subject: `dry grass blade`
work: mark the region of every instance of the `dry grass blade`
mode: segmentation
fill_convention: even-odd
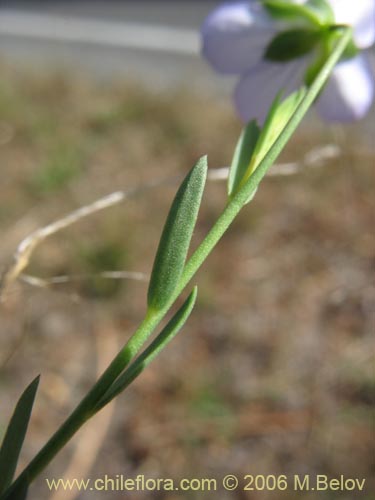
[[[143,193],[149,190],[163,185],[174,184],[180,181],[183,176],[175,176],[149,182],[139,187],[125,191],[117,191],[86,205],[47,225],[34,231],[20,242],[11,263],[2,275],[0,282],[0,303],[4,300],[10,287],[21,275],[28,265],[35,248],[48,237],[87,217],[107,208],[117,205],[127,199]],[[332,144],[313,149],[307,153],[302,161],[275,165],[268,175],[273,176],[294,175],[304,167],[320,167],[328,160],[338,157],[341,153],[339,148]],[[52,280],[42,280],[37,277],[22,275],[22,280],[36,286],[49,286],[58,282],[75,280],[76,278],[62,277],[56,277],[57,281]],[[208,181],[226,181],[229,169],[228,167],[208,169]],[[145,276],[141,273],[106,273],[106,279],[139,279],[144,280]]]

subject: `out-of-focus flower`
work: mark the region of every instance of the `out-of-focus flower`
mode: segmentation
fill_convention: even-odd
[[[348,122],[362,118],[370,109],[375,93],[375,78],[365,51],[375,41],[375,0],[290,0],[249,0],[245,2],[226,3],[220,6],[209,15],[202,28],[203,54],[217,72],[225,74],[241,75],[234,94],[237,110],[244,121],[255,119],[262,123],[275,96],[282,88],[287,96],[312,77],[329,52],[334,40],[334,30],[330,29],[333,25],[350,25],[353,29],[353,40],[350,48],[336,67],[316,103],[317,110],[326,121]],[[321,11],[314,9],[320,3]]]

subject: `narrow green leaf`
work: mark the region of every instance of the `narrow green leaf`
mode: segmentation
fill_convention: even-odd
[[[251,176],[263,159],[272,145],[275,141],[291,117],[306,93],[306,88],[303,87],[292,94],[282,101],[280,92],[276,97],[270,108],[263,127],[260,132],[259,136],[253,147],[250,160],[245,171],[239,179],[231,193],[231,198],[233,198]],[[248,198],[246,203],[251,202],[256,192],[256,188]]]
[[[285,99],[281,101],[279,95],[275,100],[270,113],[267,118],[254,152],[254,156],[256,157],[257,163],[260,161],[279,135],[281,131],[289,120],[306,94],[307,91],[305,87],[302,87],[291,94]]]
[[[249,123],[243,131],[237,144],[231,167],[228,185],[229,197],[231,200],[253,173],[294,112],[306,93],[306,89],[303,87],[282,101],[281,98],[281,92],[278,93],[271,106],[262,129],[259,128],[254,121]],[[256,188],[248,198],[246,203],[250,202],[256,193]]]
[[[197,293],[197,287],[194,287],[189,296],[180,308],[151,344],[143,352],[118,378],[111,386],[103,397],[99,402],[97,408],[101,408],[104,406],[127,387],[145,368],[166,346],[176,335],[184,325],[191,313],[196,301]]]
[[[281,102],[280,95],[277,96],[266,119],[265,124],[262,130],[253,155],[250,175],[255,170],[277,138],[291,117],[306,94],[306,90],[305,86],[291,94]]]
[[[250,164],[251,159],[260,134],[260,129],[254,119],[246,125],[241,134],[236,146],[229,173],[228,182],[228,195],[231,196],[237,189]]]
[[[270,42],[266,48],[264,55],[265,59],[276,62],[287,62],[306,55],[313,50],[322,38],[322,31],[314,29],[303,29],[297,28],[278,33]]]
[[[23,444],[27,429],[35,397],[39,382],[39,377],[38,375],[25,390],[21,396],[16,406],[10,421],[0,449],[0,494],[6,490],[12,481],[17,465],[20,452]]]
[[[4,500],[26,500],[28,492],[29,486],[28,482],[24,482],[20,484],[21,485],[8,493],[9,494],[5,493],[5,495]],[[3,497],[1,497],[1,500],[3,500]]]
[[[161,237],[152,270],[148,292],[148,304],[149,310],[159,310],[163,308],[171,297],[179,281],[183,270],[191,239],[196,222],[207,174],[207,157],[202,157],[189,173],[181,185],[175,197],[168,215]]]

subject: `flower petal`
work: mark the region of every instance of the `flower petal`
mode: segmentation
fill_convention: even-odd
[[[203,42],[202,53],[218,72],[230,74],[238,74],[244,72],[261,60],[266,47],[276,32],[277,24],[267,13],[259,1],[255,0],[224,4],[212,12],[203,24],[202,31]]]
[[[335,21],[340,24],[347,24],[353,26],[354,32],[354,39],[358,48],[366,48],[372,45],[375,40],[375,0],[331,0],[331,5],[335,15]]]
[[[234,97],[238,113],[245,123],[255,118],[261,126],[278,92],[284,91],[284,98],[302,86],[304,73],[306,70],[309,58],[305,57],[286,64],[274,63],[263,61],[259,63],[245,75],[240,80],[236,88]]]
[[[369,111],[374,97],[374,86],[375,88],[374,76],[370,66],[364,55],[359,55],[354,58],[343,62],[337,65],[333,72],[331,77],[316,104],[319,113],[326,121],[341,122],[349,122],[360,119]]]

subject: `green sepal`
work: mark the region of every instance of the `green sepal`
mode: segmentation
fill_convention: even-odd
[[[260,129],[255,120],[249,122],[242,131],[236,146],[230,168],[228,179],[228,196],[231,197],[237,190],[250,164],[253,153],[260,135]]]
[[[335,22],[333,11],[327,0],[308,0],[303,4],[294,3],[289,0],[263,0],[263,4],[270,16],[277,20],[282,20],[302,24],[314,25],[315,27],[326,26]]]
[[[191,313],[195,304],[197,295],[197,287],[194,287],[189,296],[156,338],[130,366],[118,377],[99,402],[96,408],[101,408],[105,405],[121,392],[140,375],[147,365],[151,363],[155,358],[177,334],[185,324]]]
[[[40,378],[39,376],[33,380],[25,390],[18,401],[13,414],[9,422],[0,450],[0,494],[6,490],[12,482],[28,426]],[[23,493],[26,495],[26,491]]]
[[[189,173],[181,185],[175,197],[168,215],[161,237],[152,270],[148,292],[148,307],[150,312],[162,309],[169,301],[178,283],[182,273],[198,214],[207,174],[207,157],[202,157]]]
[[[296,4],[286,0],[263,0],[263,5],[271,17],[277,20],[279,20],[301,24],[318,27],[322,24],[320,19],[316,12],[306,7],[306,4]]]
[[[310,29],[303,29],[297,28],[278,33],[270,42],[266,48],[263,58],[275,62],[287,62],[296,59],[305,55],[312,51],[322,39],[322,30]]]

